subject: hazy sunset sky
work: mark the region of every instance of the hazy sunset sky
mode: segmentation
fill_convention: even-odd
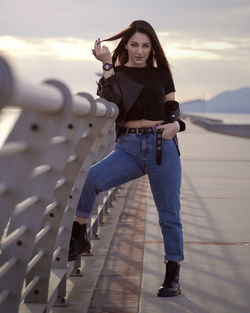
[[[101,64],[95,60],[91,52],[94,40],[99,37],[103,39],[127,27],[133,20],[143,19],[151,23],[158,34],[171,66],[176,87],[176,99],[182,101],[198,98],[208,99],[220,92],[250,86],[250,0],[244,0],[125,0],[37,0],[0,0],[0,54],[7,56],[20,77],[30,81],[37,82],[50,78],[56,78],[66,83],[74,93],[81,91],[89,92],[95,95],[97,77],[95,73],[101,70]]]

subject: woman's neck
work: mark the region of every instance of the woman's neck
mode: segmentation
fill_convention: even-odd
[[[129,62],[128,62],[124,64],[124,66],[129,67],[140,68],[144,68],[148,66],[147,63],[140,65],[142,64],[138,65],[135,65]]]

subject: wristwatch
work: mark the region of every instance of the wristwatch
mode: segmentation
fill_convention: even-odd
[[[113,68],[113,64],[107,63],[105,63],[102,68],[104,69],[102,70],[108,71]]]

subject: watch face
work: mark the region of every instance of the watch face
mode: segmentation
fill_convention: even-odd
[[[105,64],[104,63],[103,68],[105,70],[109,70],[113,67],[112,64],[107,64],[109,63]]]

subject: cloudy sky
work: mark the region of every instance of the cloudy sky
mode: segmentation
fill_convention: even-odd
[[[91,50],[94,40],[99,37],[103,39],[125,28],[135,19],[144,19],[151,23],[157,32],[171,66],[177,91],[176,96],[177,100],[184,101],[199,98],[209,99],[220,92],[250,86],[250,0],[244,0],[108,0],[0,0],[0,54],[7,56],[19,76],[26,80],[37,82],[50,78],[56,78],[66,83],[74,93],[81,91],[89,92],[95,95],[97,75],[95,74],[101,70],[100,63],[94,59]]]

